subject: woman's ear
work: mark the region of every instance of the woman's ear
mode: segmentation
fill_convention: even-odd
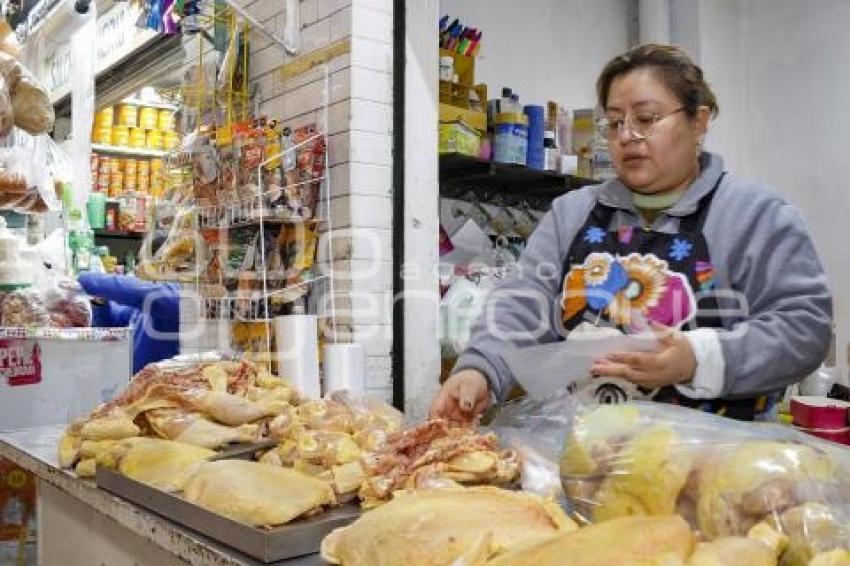
[[[699,140],[702,140],[706,135],[708,128],[708,122],[711,116],[711,112],[708,106],[700,106],[697,110],[696,116],[694,117],[693,124],[695,137]]]

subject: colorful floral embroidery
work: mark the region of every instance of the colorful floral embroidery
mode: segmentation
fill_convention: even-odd
[[[583,280],[585,285],[590,286],[596,286],[605,282],[610,275],[611,267],[615,260],[611,254],[605,253],[592,253],[587,256],[583,265]]]
[[[618,238],[620,243],[624,245],[628,245],[631,243],[634,233],[634,226],[624,226],[619,229]]]
[[[668,272],[668,278],[665,285],[665,291],[655,306],[650,308],[647,314],[650,321],[669,327],[678,328],[695,317],[696,311],[696,302],[690,284],[685,276],[676,272]]]
[[[667,279],[667,263],[652,255],[632,254],[620,260],[627,272],[628,282],[621,292],[617,293],[614,299],[608,307],[609,316],[615,324],[625,326],[631,323],[633,312],[644,312],[657,304],[664,290]]]
[[[584,310],[587,305],[585,290],[585,269],[578,267],[573,267],[565,279],[564,285],[563,306],[563,320],[566,321],[571,319]]]
[[[669,257],[680,262],[690,256],[693,248],[693,244],[684,239],[679,238],[675,238],[670,247]]]
[[[591,244],[595,244],[603,242],[607,233],[602,229],[597,226],[590,226],[586,231],[584,237],[584,241]]]
[[[597,285],[587,285],[587,302],[590,307],[597,311],[601,311],[607,307],[614,298],[615,294],[619,292],[625,287],[628,282],[628,277],[625,269],[619,261],[615,261],[611,264],[609,274],[606,280]]]

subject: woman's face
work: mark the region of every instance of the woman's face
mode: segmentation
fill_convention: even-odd
[[[663,117],[648,130],[645,139],[637,139],[628,127],[623,128],[609,140],[609,148],[614,166],[621,181],[633,191],[644,194],[659,194],[687,187],[698,174],[697,147],[706,131],[709,111],[705,106],[699,109],[696,117],[692,119],[683,111],[678,111],[682,106],[681,101],[656,77],[651,69],[639,68],[615,78],[610,85],[606,114],[609,119],[622,119],[628,115],[627,124],[639,122],[633,116],[645,117],[654,114]]]

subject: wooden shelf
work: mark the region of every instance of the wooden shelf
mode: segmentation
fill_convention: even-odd
[[[140,157],[163,158],[168,152],[164,151],[139,148],[119,147],[100,144],[92,144],[92,151],[100,153],[132,157]]]
[[[440,154],[440,195],[449,198],[462,198],[472,190],[483,203],[499,197],[507,204],[525,201],[539,209],[547,209],[552,200],[568,192],[600,181],[569,175],[561,175],[557,173],[532,169],[522,165],[498,163],[456,153]]]

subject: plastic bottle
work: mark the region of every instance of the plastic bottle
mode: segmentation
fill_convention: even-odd
[[[548,130],[544,132],[544,169],[548,171],[555,171],[557,168],[558,159],[559,155],[559,151],[556,145],[556,137],[554,131]]]
[[[512,95],[512,90],[508,87],[503,87],[502,94],[500,102],[500,106],[497,113],[503,113],[512,112],[512,103],[511,99]]]
[[[519,101],[519,96],[516,92],[511,95],[511,108],[510,112],[514,112],[518,113],[523,111]]]

